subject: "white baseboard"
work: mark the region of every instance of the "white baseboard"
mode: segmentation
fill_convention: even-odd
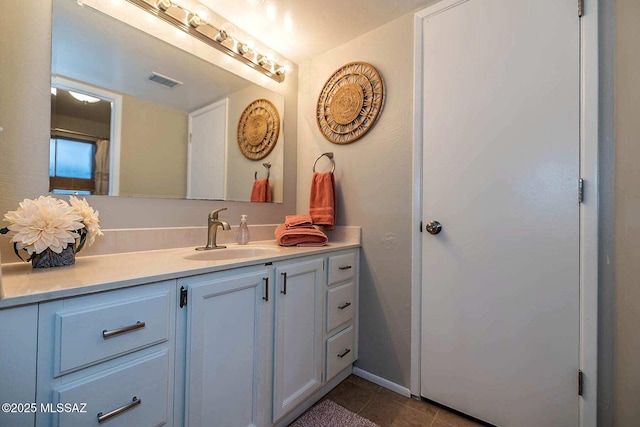
[[[406,397],[411,397],[411,393],[409,388],[402,386],[356,367],[353,367],[352,373],[375,384],[379,385],[385,388],[402,395]]]

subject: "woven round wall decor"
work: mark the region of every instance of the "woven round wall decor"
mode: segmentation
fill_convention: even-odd
[[[379,73],[372,65],[362,62],[352,62],[345,65],[335,71],[325,84],[318,98],[316,117],[319,130],[330,142],[338,144],[345,144],[353,142],[365,135],[376,121],[383,106],[384,92],[383,82]]]
[[[280,119],[277,109],[269,100],[263,99],[258,99],[249,104],[242,113],[238,123],[237,136],[237,140],[239,148],[243,155],[251,160],[260,160],[267,156],[273,149],[278,140],[280,125]]]

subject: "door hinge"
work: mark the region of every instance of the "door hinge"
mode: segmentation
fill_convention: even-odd
[[[183,285],[180,289],[180,308],[182,308],[186,306],[187,304],[187,298],[188,292],[187,290]]]
[[[579,178],[578,183],[578,203],[583,203],[584,199],[584,180],[583,178]]]
[[[584,0],[578,0],[578,17],[582,17],[584,13]]]
[[[192,143],[192,133],[189,133],[189,136],[188,143]]]
[[[584,383],[584,376],[582,371],[580,370],[578,370],[578,395],[581,396],[583,395]]]

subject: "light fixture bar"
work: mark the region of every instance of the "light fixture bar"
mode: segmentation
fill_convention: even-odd
[[[234,50],[233,45],[247,45],[237,40],[234,42],[229,38],[224,30],[218,29],[205,22],[201,22],[198,18],[193,18],[196,14],[180,6],[173,4],[168,0],[127,0],[168,23],[207,44],[247,65],[278,82],[283,82],[285,77],[284,69],[281,65],[271,61],[263,61],[263,55],[254,55],[249,52],[251,58],[255,57],[255,61]],[[262,65],[271,65],[271,70]],[[232,47],[227,46],[224,42],[232,44]]]

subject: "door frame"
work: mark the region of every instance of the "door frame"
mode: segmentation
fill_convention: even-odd
[[[123,96],[116,93],[57,75],[51,76],[51,87],[67,90],[75,91],[95,96],[112,103],[110,119],[109,160],[109,185],[108,196],[119,196],[120,172],[121,156],[120,158],[121,147]]]
[[[598,0],[584,0],[584,11],[580,21],[580,121],[579,125],[580,141],[580,177],[584,179],[584,198],[579,208],[580,216],[579,247],[580,265],[580,353],[579,366],[584,375],[584,393],[578,400],[579,410],[579,425],[583,427],[597,427],[597,368],[598,306],[598,138],[599,127],[598,118],[599,75],[598,64]],[[422,234],[420,229],[422,218],[422,86],[423,76],[422,35],[424,18],[470,0],[443,0],[414,14],[414,89],[412,201],[412,223],[415,231],[412,235],[412,249],[411,358],[411,377],[410,390],[412,395],[421,396],[420,391],[422,267]]]

